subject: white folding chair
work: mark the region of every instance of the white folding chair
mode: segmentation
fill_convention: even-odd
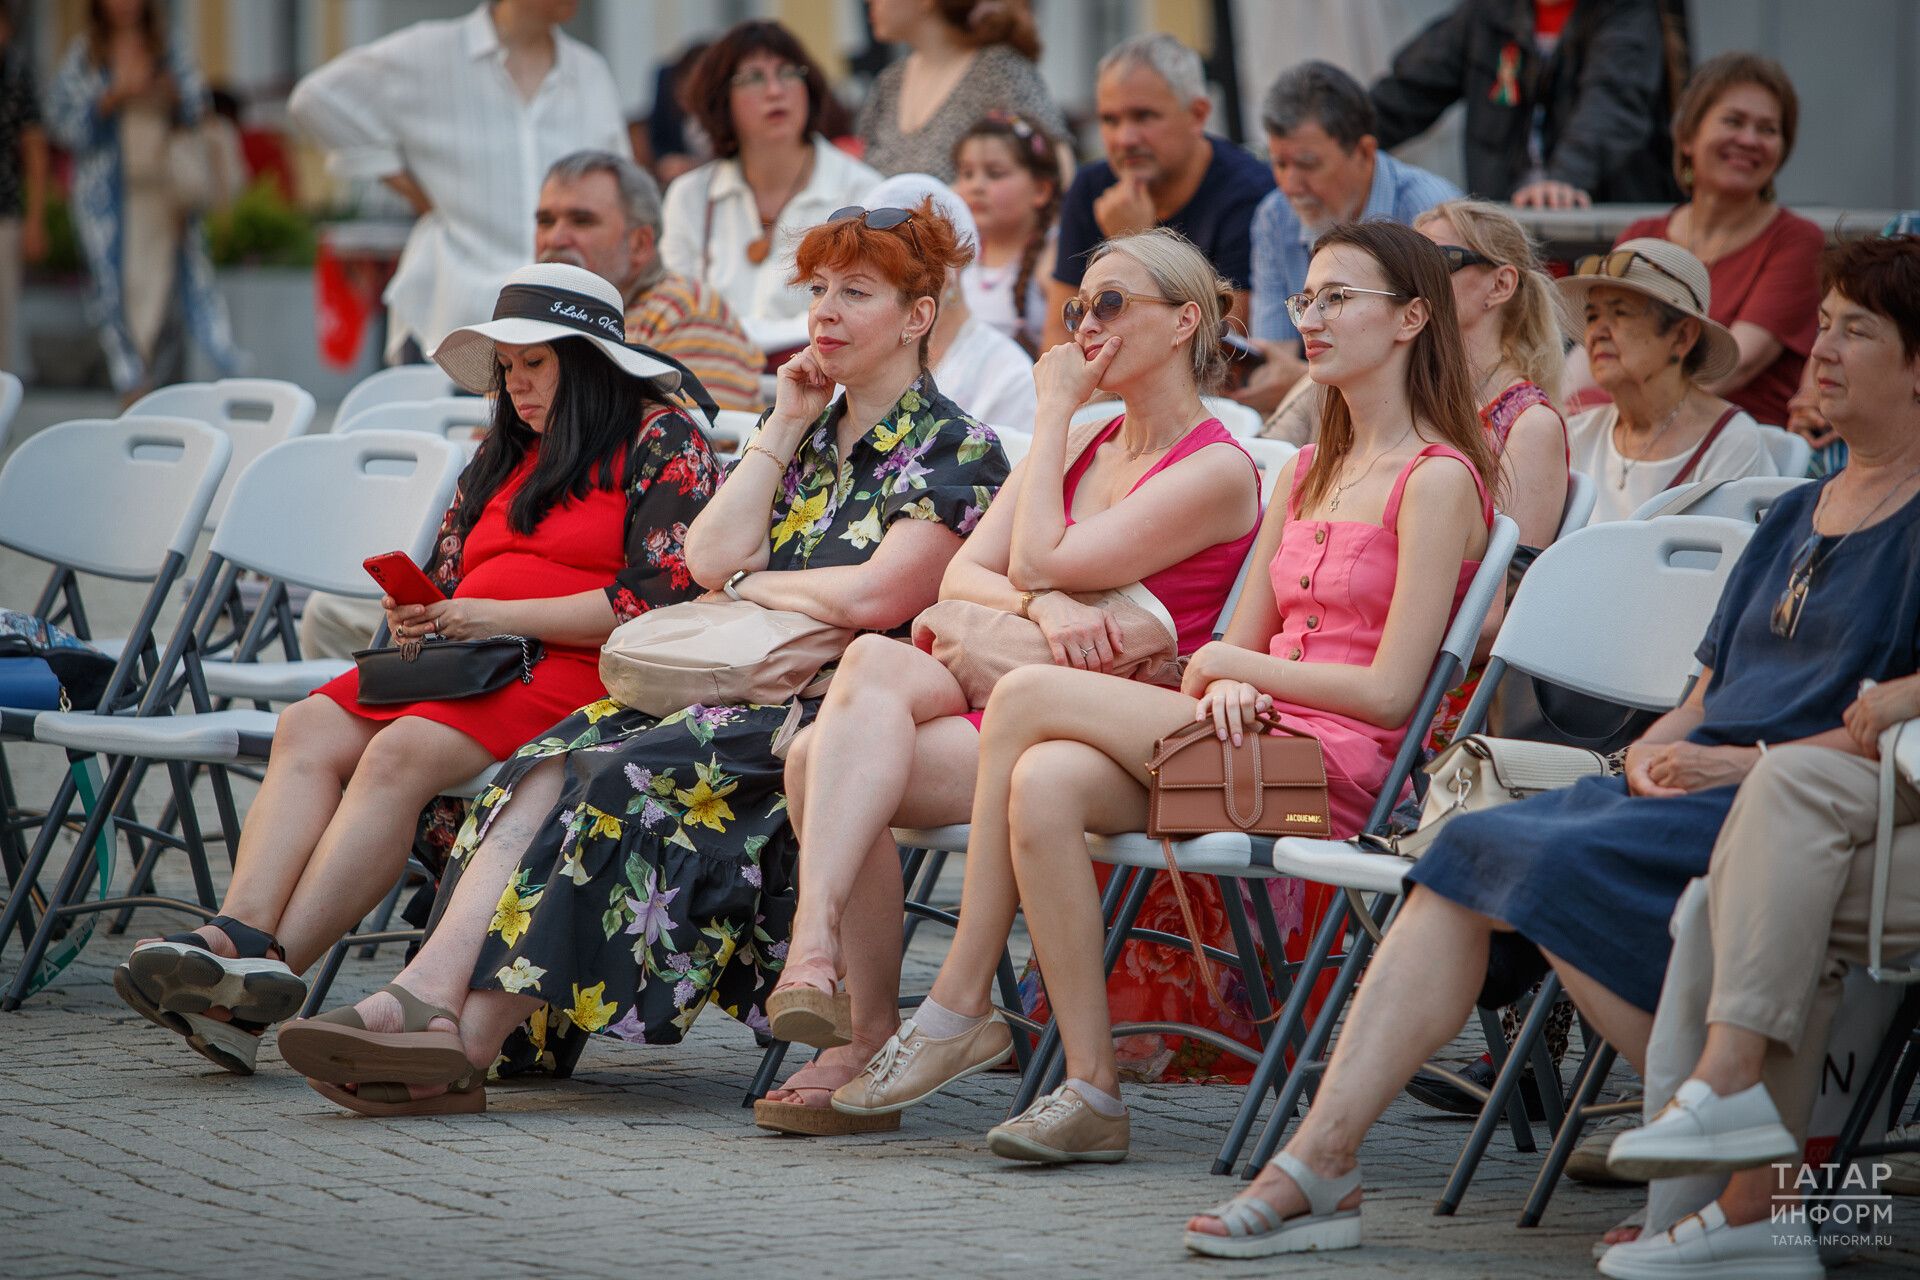
[[[51,565],[50,579],[30,611],[87,638],[91,635],[76,575],[81,572],[150,585],[99,704],[101,715],[139,696],[143,664],[157,662],[152,637],[157,620],[193,548],[232,452],[231,440],[211,426],[190,420],[142,416],[107,420],[77,420],[51,426],[24,441],[0,470],[0,546]],[[17,924],[30,937],[29,903],[46,850],[27,851],[19,836],[33,821],[19,810],[4,757],[0,754],[0,849],[12,888],[0,926],[0,949]],[[0,707],[0,742],[30,742],[42,709]],[[82,787],[91,792],[97,779],[76,761],[57,790],[49,811],[65,813]]]
[[[1811,445],[1804,437],[1776,426],[1760,425],[1758,429],[1779,477],[1802,479],[1808,476],[1812,455]]]
[[[369,406],[348,417],[336,418],[335,434],[349,434],[362,431],[417,431],[438,436],[460,446],[469,460],[493,425],[493,403],[486,398],[460,395],[412,401],[395,400]]]
[[[717,453],[727,456],[737,455],[758,424],[761,415],[747,410],[718,410],[708,441]],[[693,420],[698,423],[698,415],[693,415]]]
[[[393,401],[427,401],[464,394],[436,363],[419,363],[384,368],[369,375],[350,389],[342,399],[334,415],[335,430],[368,408]]]
[[[1804,477],[1780,476],[1751,476],[1716,484],[1696,481],[1666,490],[1650,498],[1635,511],[1631,519],[1646,520],[1677,504],[1685,505],[1682,514],[1690,516],[1713,516],[1757,524],[1781,495],[1812,481]]]
[[[1556,540],[1587,526],[1596,503],[1597,491],[1593,480],[1584,472],[1570,469],[1567,493],[1563,509],[1563,517],[1556,535]]]
[[[1218,419],[1230,433],[1242,440],[1259,436],[1264,423],[1262,415],[1255,409],[1224,396],[1202,396],[1202,405]]]
[[[127,409],[125,415],[156,415],[188,418],[208,423],[230,435],[234,449],[227,475],[208,515],[206,527],[210,532],[220,520],[239,475],[261,454],[282,441],[307,434],[313,423],[316,405],[311,394],[293,383],[272,379],[232,378],[206,383],[183,383],[160,388],[147,394]]]
[[[22,403],[24,395],[23,383],[17,375],[0,370],[0,453],[4,453],[12,423]]]
[[[1025,458],[1030,450],[1032,438],[1031,434],[1014,428],[994,426],[993,429],[1007,457],[1010,467],[1017,467]]]
[[[168,905],[210,917],[214,903],[191,796],[184,786],[190,765],[209,766],[230,857],[237,847],[238,823],[224,777],[228,766],[265,763],[278,714],[260,709],[212,711],[201,662],[208,609],[216,610],[238,572],[252,571],[273,581],[344,594],[364,594],[369,588],[361,563],[368,555],[399,548],[422,560],[430,548],[462,465],[458,448],[424,433],[365,433],[313,436],[284,442],[258,457],[236,483],[185,612],[134,715],[105,716],[45,712],[34,722],[35,741],[112,759],[111,769],[6,998],[5,1008],[16,1008],[59,919],[133,905]],[[170,768],[185,847],[193,864],[199,904],[141,895],[83,901],[87,881],[99,870],[86,854],[103,831],[137,763],[162,762]],[[268,625],[260,612],[236,646],[241,658],[255,651]],[[47,845],[67,814],[54,810],[43,828],[40,844]],[[170,714],[183,686],[192,708],[186,714]],[[139,891],[152,867],[144,865],[132,884]]]
[[[1587,527],[1545,549],[1530,568],[1510,606],[1474,697],[1462,717],[1460,733],[1476,732],[1502,679],[1510,670],[1638,709],[1666,711],[1681,702],[1699,638],[1705,633],[1728,574],[1751,535],[1752,525],[1717,518],[1688,516],[1652,522],[1611,522]],[[1321,1056],[1381,927],[1354,899],[1360,892],[1399,897],[1410,861],[1343,841],[1275,840],[1265,856],[1274,870],[1350,890],[1345,905],[1337,904],[1313,945],[1322,955],[1338,937],[1348,912],[1362,927],[1299,1054],[1303,1064]],[[1529,1046],[1515,1043],[1441,1205],[1455,1204],[1522,1071]],[[1309,1075],[1296,1068],[1289,1077],[1244,1174],[1249,1177],[1272,1157]]]

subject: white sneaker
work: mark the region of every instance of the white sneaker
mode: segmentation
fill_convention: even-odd
[[[1716,1094],[1704,1081],[1689,1079],[1681,1084],[1666,1107],[1642,1127],[1616,1139],[1608,1155],[1608,1170],[1620,1175],[1649,1179],[1754,1168],[1796,1156],[1799,1147],[1783,1123],[1764,1085],[1757,1084],[1726,1098]]]
[[[1611,1247],[1599,1261],[1597,1270],[1615,1280],[1820,1280],[1826,1274],[1809,1232],[1761,1221],[1737,1227],[1729,1226],[1717,1201],[1665,1231]]]
[[[1888,1164],[1890,1172],[1880,1183],[1879,1190],[1893,1195],[1912,1196],[1920,1195],[1920,1152],[1904,1152],[1873,1158]],[[1920,1121],[1892,1129],[1883,1140],[1887,1142],[1920,1142]]]

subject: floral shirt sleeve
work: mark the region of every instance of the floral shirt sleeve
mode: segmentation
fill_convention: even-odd
[[[769,568],[787,570],[860,563],[871,555],[893,522],[902,518],[940,522],[962,537],[971,532],[1008,475],[1009,464],[996,436],[939,392],[930,375],[923,375],[842,460],[835,457],[835,436],[845,401],[832,404],[802,443],[784,478],[784,487],[771,512]]]
[[[682,413],[664,407],[647,415],[636,446],[627,484],[628,507],[626,544],[628,565],[606,589],[617,621],[624,622],[657,607],[691,599],[699,593],[685,562],[684,545],[688,527],[718,487],[720,468],[705,438]]]

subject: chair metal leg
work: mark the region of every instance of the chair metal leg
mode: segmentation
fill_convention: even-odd
[[[1273,1012],[1261,964],[1260,952],[1255,945],[1252,930],[1240,894],[1238,880],[1216,878],[1234,945],[1256,1032],[1263,1048],[1271,1032],[1270,1019]]]
[[[1588,1029],[1583,1027],[1583,1037],[1588,1045],[1587,1056],[1574,1091],[1573,1103],[1557,1133],[1517,1223],[1520,1228],[1531,1228],[1538,1225],[1584,1127],[1587,1109],[1592,1106],[1615,1060],[1616,1054],[1614,1048]]]
[[[750,1107],[770,1090],[789,1047],[789,1042],[775,1039],[771,1041],[764,1052],[759,1066],[742,1102],[742,1107]]]
[[[1504,1045],[1497,1015],[1484,1019],[1491,1024],[1487,1030],[1489,1047],[1502,1062],[1471,1133],[1462,1148],[1449,1179],[1433,1210],[1436,1216],[1451,1216],[1461,1203],[1503,1114],[1514,1129],[1517,1147],[1527,1153],[1535,1149],[1519,1091],[1525,1065],[1532,1060],[1531,1045],[1544,1036],[1546,1022],[1559,991],[1557,976],[1550,974],[1536,995],[1512,1047]],[[1523,1131],[1527,1139],[1524,1147],[1518,1142]],[[1517,1118],[1510,1113],[1517,1106],[1519,1113]]]
[[[399,900],[409,881],[408,871],[404,869],[390,890],[370,917],[371,931],[376,933],[388,930],[394,912],[397,908]],[[360,947],[359,958],[370,960],[375,956],[379,943],[368,943]]]
[[[997,977],[1003,1007],[1017,1011],[1021,1009],[1021,999],[1018,976],[1009,951],[1003,948],[997,966]],[[1029,1070],[1033,1059],[1033,1048],[1029,1043],[1029,1034],[1022,1028],[1016,1025],[1012,1029],[1012,1048],[1015,1064],[1024,1080]]]
[[[1851,1107],[1837,1139],[1832,1155],[1826,1160],[1823,1190],[1830,1195],[1839,1192],[1844,1171],[1860,1153],[1877,1154],[1874,1144],[1862,1142],[1871,1126],[1877,1130],[1894,1117],[1882,1114],[1882,1108],[1889,1105],[1888,1090],[1899,1068],[1915,1025],[1920,1018],[1920,987],[1909,987],[1871,1064],[1858,1096]]]
[[[912,885],[909,895],[915,901],[930,902],[931,895],[942,873],[949,854],[943,850],[927,851],[916,850],[915,853],[925,855],[917,882]],[[903,949],[910,947],[921,920],[920,916],[908,915],[903,929]],[[914,872],[910,870],[905,875],[910,883],[914,878]]]
[[[184,841],[198,901],[205,906],[214,907],[219,904],[213,887],[210,868],[207,863],[198,815],[192,803],[190,791],[191,781],[185,763],[169,762],[167,768],[174,788],[182,840]]]
[[[325,1000],[345,958],[349,945],[347,940],[343,939],[330,948],[315,977],[299,1016],[305,1018],[313,1017],[323,1009]]]
[[[75,889],[88,868],[96,866],[95,844],[110,820],[130,768],[130,760],[121,757],[115,761],[106,783],[99,791],[54,891],[47,898],[47,905],[5,997],[0,1002],[0,1010],[10,1011],[19,1008],[30,988],[36,971],[53,939],[57,925],[64,918],[60,908],[74,900]],[[49,841],[58,828],[51,819],[42,836]],[[9,910],[24,895],[16,893],[10,897]],[[10,930],[14,921],[1,922]]]
[[[1212,1167],[1213,1175],[1229,1174],[1254,1125],[1267,1092],[1275,1088],[1289,1051],[1294,1052],[1296,1063],[1302,1061],[1304,1011],[1319,974],[1343,932],[1347,905],[1344,896],[1337,900],[1314,937],[1285,1000],[1281,1012]],[[1256,915],[1272,921],[1271,909],[1259,913],[1260,899],[1256,899]],[[1269,942],[1269,955],[1284,956],[1284,950]]]
[[[32,901],[37,888],[38,879],[67,820],[77,795],[77,785],[70,769],[63,777],[32,846],[19,870],[11,879],[8,897],[0,913],[0,951],[4,951],[8,937],[17,930],[23,947],[31,946],[37,926],[31,915]]]

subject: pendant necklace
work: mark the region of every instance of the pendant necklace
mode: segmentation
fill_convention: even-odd
[[[1646,461],[1667,431],[1677,419],[1686,402],[1684,393],[1681,399],[1653,435],[1639,457],[1631,457],[1623,452],[1619,453],[1622,463],[1620,476],[1616,483],[1616,490],[1624,490],[1633,468],[1638,462]]]

